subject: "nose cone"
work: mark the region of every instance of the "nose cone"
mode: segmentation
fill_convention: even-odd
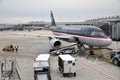
[[[97,46],[101,47],[108,46],[112,43],[112,40],[109,38],[101,38],[103,39],[99,38],[101,39],[94,40],[93,44],[94,43],[92,46]]]
[[[110,38],[106,38],[108,39],[103,39],[102,42],[103,46],[107,46],[111,45],[112,41]]]

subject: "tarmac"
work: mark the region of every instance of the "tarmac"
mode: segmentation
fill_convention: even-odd
[[[49,51],[51,47],[49,44],[49,39],[46,37],[37,37],[36,35],[32,36],[22,35],[18,35],[21,33],[38,34],[45,35],[52,35],[52,32],[48,30],[42,30],[38,31],[30,31],[32,32],[24,31],[6,31],[0,32],[0,60],[9,59],[16,59],[17,63],[17,66],[19,74],[21,78],[21,80],[34,80],[34,74],[32,65],[35,58],[40,54],[49,54]],[[95,58],[91,56],[89,58],[85,58],[85,55],[83,54],[73,55],[74,58],[75,56],[76,62],[76,77],[63,77],[62,73],[59,71],[58,66],[58,56],[51,54],[50,61],[50,73],[52,80],[120,80],[120,67],[116,66],[113,65],[113,64],[105,62],[105,61],[97,59],[99,60],[95,63],[94,62]],[[18,51],[19,52],[3,52],[2,49],[5,45],[9,45],[7,44],[11,44],[14,46],[19,46]],[[115,42],[113,42],[110,47],[114,49],[116,49],[120,47],[120,44]],[[65,45],[69,43],[64,42],[61,44]],[[104,51],[99,51],[104,53],[106,52]],[[1,60],[0,62],[1,64]],[[0,73],[1,75],[1,71]]]

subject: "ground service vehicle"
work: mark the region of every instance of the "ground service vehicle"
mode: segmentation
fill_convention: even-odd
[[[111,53],[110,57],[111,61],[114,65],[119,66],[120,64],[120,50],[113,50]]]
[[[47,54],[41,54],[34,60],[33,64],[34,72],[34,80],[51,80],[50,75],[50,63],[49,56],[51,55]]]
[[[74,54],[75,52],[75,48],[64,48],[66,49],[62,49],[57,51],[56,52],[57,55],[62,54]]]
[[[112,50],[106,53],[93,53],[95,57],[96,55],[96,58],[95,63],[98,57],[99,58],[100,58],[106,61],[106,62],[110,62],[114,64],[115,66],[119,66],[120,64],[120,50]]]
[[[70,45],[63,47],[61,47],[50,52],[52,52],[56,54],[56,55],[63,54],[74,54],[79,52],[80,50],[79,46],[81,45],[79,44],[72,44],[74,45]]]
[[[14,51],[13,45],[6,45],[3,49],[3,51]]]
[[[64,77],[69,75],[72,76],[70,75],[76,76],[75,67],[75,57],[74,59],[71,55],[67,54],[65,55],[59,55],[58,58],[58,62],[59,70],[62,72],[63,76]]]

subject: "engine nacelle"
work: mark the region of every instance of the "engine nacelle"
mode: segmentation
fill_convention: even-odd
[[[52,38],[48,40],[50,40],[50,45],[53,47],[60,47],[61,46],[61,42],[57,39],[56,38]]]

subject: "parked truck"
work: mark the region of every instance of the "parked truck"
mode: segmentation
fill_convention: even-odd
[[[120,64],[120,50],[112,50],[110,57],[111,61],[114,65],[119,66]]]
[[[76,76],[75,67],[75,57],[74,59],[71,55],[67,54],[65,55],[59,55],[58,58],[58,62],[59,70],[62,72],[63,76],[64,77],[70,75],[71,76],[73,76],[71,75]]]
[[[34,72],[34,80],[51,80],[50,73],[50,58],[49,60],[50,55],[48,54],[41,54],[34,60],[33,64]]]

